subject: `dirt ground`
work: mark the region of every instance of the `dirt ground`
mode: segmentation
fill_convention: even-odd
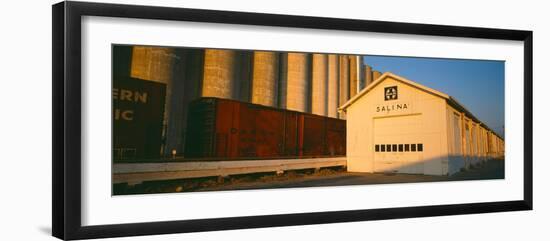
[[[480,164],[467,170],[464,170],[451,176],[430,176],[424,175],[402,174],[363,173],[347,172],[341,168],[327,168],[316,171],[310,170],[288,171],[281,175],[276,175],[273,173],[264,173],[243,175],[220,178],[215,177],[209,178],[188,179],[165,181],[145,182],[141,184],[130,186],[123,184],[115,184],[112,191],[115,195],[176,192],[214,191],[227,190],[263,189],[278,188],[316,187],[329,186],[358,185],[379,184],[447,181],[495,179],[504,179],[504,160],[498,160],[494,159]]]

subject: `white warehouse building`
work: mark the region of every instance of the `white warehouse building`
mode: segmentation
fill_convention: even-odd
[[[392,172],[433,175],[451,175],[478,162],[492,158],[499,158],[504,156],[504,142],[502,138],[480,121],[462,105],[449,95],[427,87],[391,73],[386,72],[338,109],[346,114],[347,118],[346,151],[348,172]]]

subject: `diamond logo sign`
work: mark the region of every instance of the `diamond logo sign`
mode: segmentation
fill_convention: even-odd
[[[384,91],[385,95],[385,101],[392,100],[397,100],[398,98],[397,86],[392,86],[390,87],[385,87]]]

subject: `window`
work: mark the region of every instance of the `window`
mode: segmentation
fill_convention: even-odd
[[[375,147],[375,152],[423,152],[423,143],[419,143],[415,144],[376,144]]]

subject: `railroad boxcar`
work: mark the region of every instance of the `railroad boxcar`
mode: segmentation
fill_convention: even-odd
[[[117,76],[113,79],[112,96],[112,112],[113,132],[112,140],[113,160],[116,162],[123,160],[157,158],[160,156],[164,110],[166,88],[165,84],[133,78]]]
[[[190,103],[189,108],[186,139],[185,144],[185,158],[225,159],[223,160],[244,159],[293,158],[310,157],[345,156],[346,146],[346,122],[343,120],[254,104],[232,100],[204,97]]]

